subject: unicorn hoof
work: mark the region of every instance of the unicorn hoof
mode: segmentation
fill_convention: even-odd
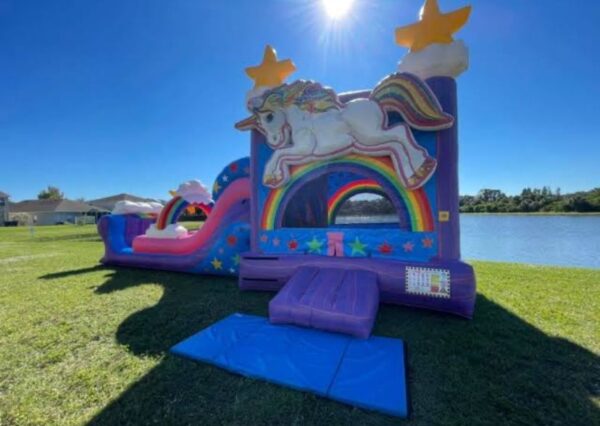
[[[408,189],[415,189],[420,187],[428,181],[435,171],[437,164],[436,160],[432,158],[427,158],[415,173],[408,180]]]
[[[427,178],[429,178],[433,172],[434,172],[437,165],[437,164],[436,160],[430,157],[425,160],[421,166],[416,172],[415,174],[420,177]]]
[[[264,186],[265,185],[274,188],[278,187],[281,183],[283,179],[281,175],[276,175],[270,174],[272,175],[265,175],[263,179]]]

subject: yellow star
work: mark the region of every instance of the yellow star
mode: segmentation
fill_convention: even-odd
[[[408,48],[412,51],[419,51],[430,45],[435,43],[448,44],[453,41],[452,35],[460,29],[468,20],[471,10],[471,6],[467,6],[457,10],[445,14],[440,12],[437,0],[426,0],[421,12],[420,21],[414,24],[397,28],[395,35],[397,44]]]
[[[210,262],[215,270],[219,270],[222,269],[222,263],[219,259],[215,258]]]
[[[292,61],[288,59],[280,61],[277,60],[276,52],[270,45],[266,45],[262,62],[260,65],[246,68],[246,72],[249,77],[254,80],[255,88],[260,86],[273,87],[281,85],[290,74],[294,72],[296,68]]]

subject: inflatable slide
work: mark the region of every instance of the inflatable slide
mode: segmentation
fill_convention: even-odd
[[[172,191],[173,198],[163,207],[154,203],[141,203],[118,206],[112,214],[101,219],[98,224],[98,230],[105,244],[105,254],[101,261],[105,264],[219,275],[237,275],[239,269],[240,253],[248,251],[250,234],[249,223],[249,201],[250,197],[249,158],[243,158],[230,164],[219,174],[213,186],[212,197],[199,181],[192,181],[182,184],[177,191]],[[196,231],[189,231],[176,221],[183,212],[195,208],[202,210],[207,216],[205,223]]]

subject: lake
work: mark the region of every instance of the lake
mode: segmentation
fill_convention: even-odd
[[[461,250],[463,259],[475,259],[553,265],[600,268],[600,216],[570,215],[551,215],[547,216],[527,215],[483,215],[461,214]]]
[[[600,215],[550,215],[546,216],[530,215],[490,214],[483,215],[471,214],[461,214],[461,244],[462,258],[468,260],[485,260],[593,268],[600,268]],[[356,223],[362,219],[338,217],[336,222],[343,223],[349,220]],[[374,218],[364,218],[364,222],[372,222]],[[396,220],[394,215],[384,219]]]

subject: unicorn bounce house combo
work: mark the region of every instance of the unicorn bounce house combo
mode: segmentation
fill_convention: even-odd
[[[380,303],[426,308],[471,318],[475,301],[475,279],[472,267],[460,260],[458,188],[457,88],[455,78],[468,67],[468,51],[464,43],[451,36],[467,22],[471,7],[442,14],[436,0],[426,0],[418,23],[396,29],[396,43],[410,49],[394,71],[369,90],[340,94],[314,81],[283,82],[296,68],[290,60],[278,60],[275,51],[267,45],[262,63],[245,71],[256,83],[246,97],[250,116],[234,125],[239,130],[250,132],[250,156],[228,164],[215,180],[211,193],[196,180],[181,185],[166,206],[146,206],[142,212],[125,207],[100,220],[99,231],[106,245],[104,264],[171,270],[191,273],[239,276],[239,289],[277,292],[269,305],[269,319],[236,313],[172,348],[174,353],[250,376],[308,391],[357,406],[379,410],[396,416],[407,416],[406,382],[404,372],[404,345],[402,340],[370,336]],[[338,218],[345,202],[358,194],[381,197],[392,205],[394,220],[381,223],[348,223]],[[199,230],[191,233],[176,222],[181,212],[200,208],[208,218]]]

